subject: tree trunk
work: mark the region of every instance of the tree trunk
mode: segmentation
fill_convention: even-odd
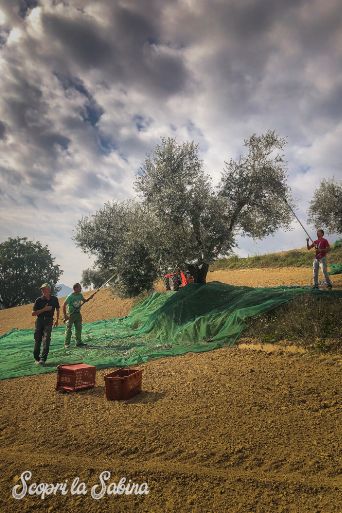
[[[194,279],[194,283],[197,283],[206,284],[206,278],[209,268],[209,264],[205,263],[204,263],[197,265],[193,264],[189,264],[187,267],[190,273],[193,277]]]

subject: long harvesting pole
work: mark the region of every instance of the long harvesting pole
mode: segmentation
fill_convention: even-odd
[[[116,275],[115,273],[114,275],[113,275],[106,281],[94,292],[93,297],[96,293],[97,294],[98,291],[111,281]]]
[[[294,216],[303,229],[305,233],[306,233],[308,237],[311,241],[312,243],[314,242],[313,240],[300,220],[293,209],[289,204],[286,199],[287,198],[283,198],[283,199]]]

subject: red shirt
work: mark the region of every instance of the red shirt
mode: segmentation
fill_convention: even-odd
[[[314,242],[315,247],[316,249],[316,253],[315,257],[316,259],[320,259],[326,256],[326,252],[324,251],[319,251],[322,250],[327,249],[330,247],[329,243],[326,238],[322,238],[315,241]]]

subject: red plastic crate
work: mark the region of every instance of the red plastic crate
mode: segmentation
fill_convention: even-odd
[[[96,372],[96,368],[97,367],[82,363],[71,364],[59,365],[57,368],[57,381],[56,390],[69,392],[91,388],[95,387]]]
[[[142,370],[136,369],[129,369],[121,368],[104,376],[106,396],[107,400],[125,400],[130,398],[141,392],[142,382]]]

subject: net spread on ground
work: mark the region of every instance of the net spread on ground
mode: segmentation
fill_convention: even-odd
[[[177,292],[153,293],[132,309],[129,316],[83,324],[83,341],[88,347],[64,349],[64,334],[65,328],[61,326],[53,330],[49,356],[46,365],[42,367],[33,364],[33,329],[13,330],[3,335],[0,340],[2,357],[0,364],[0,379],[54,372],[59,364],[82,362],[94,365],[98,368],[129,366],[145,362],[150,359],[180,355],[190,352],[203,352],[235,344],[246,326],[246,320],[271,310],[306,293],[342,297],[342,291],[324,292],[298,287],[256,288],[233,286],[216,282],[212,282],[204,286],[196,284],[186,286]]]

